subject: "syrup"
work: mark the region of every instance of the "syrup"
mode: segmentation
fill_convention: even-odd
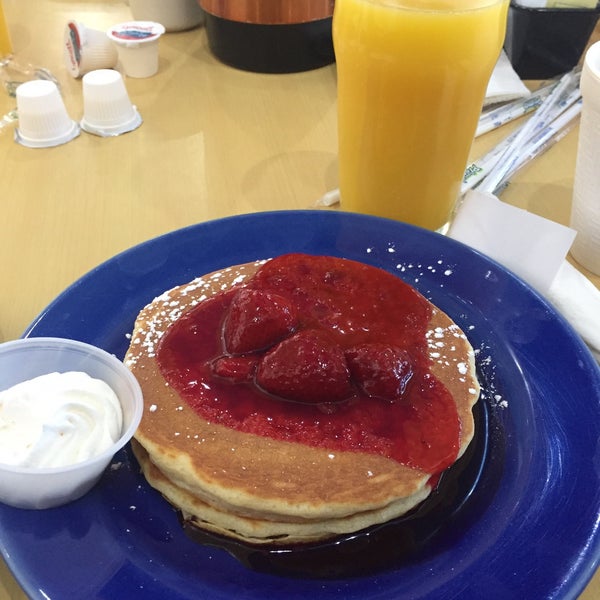
[[[252,545],[207,532],[180,517],[185,534],[195,542],[224,550],[252,570],[285,577],[328,579],[345,579],[372,575],[401,568],[447,551],[483,511],[496,492],[504,462],[501,438],[491,454],[490,447],[490,431],[499,428],[497,418],[485,403],[481,401],[474,406],[475,436],[463,456],[451,467],[441,474],[437,487],[426,500],[408,514],[392,521],[321,543],[287,545]]]

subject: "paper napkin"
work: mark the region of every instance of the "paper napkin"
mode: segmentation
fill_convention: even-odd
[[[567,227],[503,202],[490,193],[473,190],[466,194],[455,215],[448,236],[458,240],[480,251],[514,272],[543,294],[547,293],[563,262],[576,235],[575,231]]]
[[[464,243],[480,251],[512,271],[535,288],[551,302],[587,344],[596,359],[600,363],[600,292],[589,279],[567,262],[566,256],[577,233],[572,229],[503,202],[492,194],[474,190],[467,193],[458,209],[447,236]]]
[[[504,50],[502,50],[487,87],[484,103],[484,107],[495,103],[506,102],[520,98],[528,97],[531,92],[524,84],[513,68]]]
[[[600,364],[600,292],[591,281],[567,261],[563,261],[556,277],[552,283],[547,295],[548,298],[579,334],[587,344],[595,358]]]

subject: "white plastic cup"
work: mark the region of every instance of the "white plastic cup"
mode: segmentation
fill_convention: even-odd
[[[157,73],[159,65],[159,37],[165,33],[165,28],[162,24],[151,21],[132,21],[115,25],[108,30],[107,34],[116,46],[120,64],[126,75],[135,78],[144,78],[152,76]]]
[[[18,127],[15,131],[15,140],[22,145],[35,148],[51,147],[66,143],[76,137],[80,132],[79,125],[69,117],[64,103],[57,86],[54,82],[47,80],[32,80],[18,86],[16,92],[18,120]]]
[[[129,2],[131,11],[134,19],[141,21],[152,21],[160,23],[165,26],[166,32],[189,30],[202,24],[204,20],[204,12],[200,6],[198,0],[130,0]]]
[[[57,338],[27,338],[8,342],[0,345],[0,390],[5,390],[24,381],[53,372],[82,371],[94,378],[103,380],[113,389],[121,404],[123,419],[121,436],[112,446],[96,456],[87,460],[63,467],[33,468],[0,464],[0,502],[21,508],[42,509],[61,505],[73,501],[87,493],[98,481],[115,453],[127,444],[137,429],[143,413],[143,396],[138,382],[124,364],[111,354],[92,345],[73,340]]]
[[[82,78],[84,113],[80,123],[81,127],[84,131],[105,137],[119,135],[136,129],[142,122],[141,116],[129,98],[122,76],[118,71],[109,69],[100,69],[88,73]]]
[[[78,78],[93,70],[105,68],[114,68],[118,60],[118,54],[113,42],[107,38],[106,32],[88,28],[84,24],[69,20],[65,28],[63,41],[64,45],[64,57],[66,66],[69,72],[73,77]]]
[[[600,136],[600,42],[596,42],[587,51],[582,72],[580,85],[583,99],[575,174],[571,219],[571,227],[578,232],[571,250],[573,256],[583,267],[600,276]]]

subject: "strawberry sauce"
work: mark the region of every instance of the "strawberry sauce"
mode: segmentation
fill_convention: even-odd
[[[337,451],[357,451],[379,454],[430,473],[438,473],[455,461],[459,446],[460,425],[453,397],[430,372],[426,337],[432,306],[408,284],[380,269],[345,259],[292,254],[269,260],[246,285],[220,293],[188,311],[167,330],[158,348],[158,365],[164,377],[202,418],[240,431]]]

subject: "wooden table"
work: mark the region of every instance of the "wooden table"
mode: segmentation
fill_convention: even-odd
[[[149,79],[126,79],[128,93],[145,121],[137,131],[109,139],[83,134],[71,143],[51,149],[27,149],[13,142],[12,131],[0,133],[0,190],[3,217],[0,223],[0,247],[3,292],[0,296],[0,338],[14,339],[58,293],[97,264],[142,241],[189,224],[230,215],[265,210],[310,208],[323,193],[337,186],[336,83],[334,66],[299,74],[281,75],[252,74],[226,67],[211,57],[203,28],[187,32],[168,34],[161,38],[159,74]],[[70,18],[100,30],[131,17],[126,3],[112,0],[3,0],[18,62],[49,68],[60,81],[67,109],[78,121],[83,111],[81,80],[72,79],[65,66],[62,51],[63,30]],[[519,175],[501,197],[506,201],[562,223],[568,224],[578,132],[574,131]],[[4,564],[0,564],[0,598],[22,600],[24,595]],[[478,156],[507,132],[493,133],[476,141],[472,155]],[[585,600],[600,598],[600,575],[596,576],[581,597]],[[14,107],[14,100],[3,94],[0,98],[0,115]],[[600,277],[591,278],[600,287]]]

